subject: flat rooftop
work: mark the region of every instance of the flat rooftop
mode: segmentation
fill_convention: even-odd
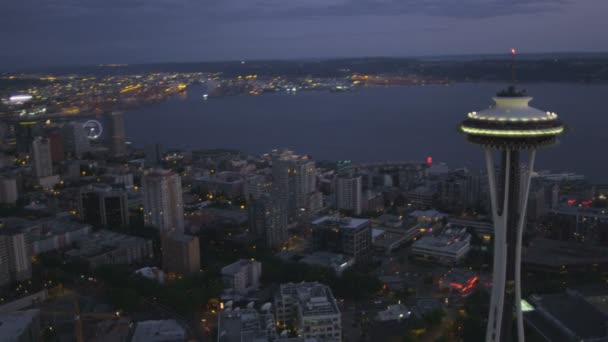
[[[369,225],[370,221],[369,219],[357,218],[346,217],[326,216],[322,217],[312,221],[312,225],[316,226],[325,225],[336,225],[342,228],[346,228],[355,229],[364,227]]]
[[[152,320],[148,321],[143,321],[138,323],[131,341],[134,342],[170,342],[185,341],[186,337],[185,330],[174,320]]]
[[[33,310],[18,311],[6,313],[0,313],[0,339],[3,341],[21,341],[21,336],[31,325],[40,314],[40,310],[36,309],[31,309]]]

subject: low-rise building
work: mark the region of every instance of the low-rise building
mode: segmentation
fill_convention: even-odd
[[[277,326],[286,326],[290,324],[298,329],[299,335],[306,338],[315,338],[320,341],[329,342],[336,342],[341,341],[342,324],[341,323],[341,314],[330,288],[319,283],[293,283],[281,284],[279,292],[275,297],[275,303]]]
[[[439,235],[426,234],[412,244],[412,254],[425,259],[442,263],[449,264],[457,263],[466,257],[470,249],[470,244],[471,236],[466,231],[466,229],[454,229],[448,228]]]
[[[222,268],[222,279],[225,287],[233,290],[237,295],[245,295],[251,292],[259,289],[262,272],[262,265],[259,261],[241,259],[236,262]]]
[[[453,293],[456,293],[462,296],[467,296],[471,293],[475,286],[478,282],[478,277],[474,271],[467,269],[451,269],[439,279],[438,284],[440,289],[449,291]]]
[[[225,310],[221,311],[218,317],[218,342],[260,342],[275,341],[277,334],[273,314],[268,310],[262,310],[259,312],[255,309],[251,307],[242,309],[238,308],[227,307]]]
[[[153,257],[153,250],[152,241],[147,239],[113,232],[108,230],[101,230],[93,234],[87,236],[76,243],[77,247],[67,252],[67,256],[84,259],[89,263],[90,267],[95,268],[102,265],[129,264],[133,264]]]
[[[365,262],[370,260],[373,251],[372,242],[372,233],[370,221],[369,219],[329,216],[325,216],[312,221],[313,248],[317,251],[326,251],[336,253],[345,254],[355,258],[356,262]]]
[[[388,305],[386,309],[377,313],[376,319],[380,321],[396,321],[408,319],[412,313],[404,305],[400,304],[395,304],[393,305]]]

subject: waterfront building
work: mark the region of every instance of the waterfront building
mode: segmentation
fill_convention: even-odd
[[[122,156],[127,154],[126,136],[124,118],[124,113],[115,111],[108,114],[109,131],[109,135],[110,145],[111,151],[114,156]]]
[[[74,158],[79,158],[86,152],[90,151],[90,145],[89,140],[83,127],[82,128],[82,123],[73,121],[67,123],[63,125],[62,130],[65,151],[69,154]]]
[[[298,156],[289,151],[286,151],[273,158],[272,163],[273,185],[277,196],[288,204],[289,218],[291,222],[308,210],[310,197],[316,190],[316,169],[315,162],[307,156]]]

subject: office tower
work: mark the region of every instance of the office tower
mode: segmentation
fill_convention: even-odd
[[[125,227],[129,225],[129,216],[127,191],[122,187],[98,184],[83,186],[79,192],[79,208],[78,213],[81,219],[85,222],[95,225],[107,226],[113,228]]]
[[[259,199],[251,201],[249,205],[249,231],[263,241],[265,246],[271,248],[280,248],[288,238],[288,216],[286,203],[276,196],[272,196],[268,194],[264,194]]]
[[[521,252],[525,215],[532,172],[526,172],[523,178],[521,174],[520,159],[524,151],[529,153],[528,169],[532,171],[537,148],[556,142],[557,137],[565,130],[555,113],[538,110],[527,105],[533,99],[511,85],[507,90],[499,92],[493,99],[496,105],[479,112],[471,112],[461,125],[460,130],[467,135],[469,142],[481,145],[484,150],[488,175],[493,219],[495,230],[494,247],[493,284],[488,324],[485,341],[513,341],[513,308],[515,308],[517,327],[517,340],[524,341],[523,320],[521,301]],[[502,161],[497,173],[494,160],[497,151]]]
[[[335,253],[345,254],[355,258],[355,262],[367,262],[371,259],[373,250],[372,241],[372,232],[370,220],[366,219],[342,217],[330,216],[324,216],[312,222],[313,249],[317,251],[325,251]]]
[[[109,125],[109,136],[111,151],[114,156],[121,156],[127,154],[126,136],[124,118],[124,114],[121,112],[112,112],[108,114],[107,121]]]
[[[35,137],[42,135],[42,126],[39,122],[31,121],[24,121],[18,122],[15,126],[15,130],[16,144],[17,152],[29,154],[31,151],[32,143]]]
[[[161,235],[162,253],[162,259],[163,271],[183,275],[195,273],[200,271],[200,250],[198,237],[174,232],[171,232]]]
[[[253,175],[253,176],[246,178],[244,183],[243,194],[246,199],[259,199],[265,192],[269,191],[271,186],[270,182],[265,179],[267,178],[262,175]]]
[[[336,195],[337,209],[349,211],[352,215],[360,215],[362,210],[362,180],[361,176],[341,175],[336,178]]]
[[[83,153],[89,151],[90,147],[89,140],[83,127],[82,123],[73,121],[65,124],[62,128],[62,132],[64,144],[65,151],[73,157],[77,158],[81,157]]]
[[[260,262],[252,260],[241,259],[227,266],[223,267],[221,271],[223,284],[225,289],[232,289],[236,294],[245,295],[252,291],[258,290],[260,286],[260,280],[262,273],[262,265]]]
[[[31,278],[32,273],[31,262],[27,246],[25,235],[21,232],[12,228],[4,226],[6,223],[0,222],[0,272],[4,272],[0,276],[0,284],[8,282],[9,283],[23,281]]]
[[[181,181],[181,177],[173,171],[160,169],[146,171],[142,179],[142,184],[144,211],[144,224],[159,228],[162,233],[173,232],[183,232],[184,228],[184,216],[183,199]]]
[[[315,162],[311,160],[308,156],[297,156],[290,152],[286,152],[273,159],[272,171],[273,175],[273,186],[277,194],[282,200],[287,202],[290,221],[293,220],[307,209],[310,195],[316,190],[316,169]]]
[[[12,177],[4,177],[0,176],[0,204],[4,204],[13,205],[15,204],[18,198],[17,180]]]
[[[65,160],[65,152],[63,138],[60,129],[56,129],[51,131],[47,134],[47,138],[48,138],[50,142],[51,152],[51,159],[53,163],[56,163]]]
[[[162,159],[164,152],[163,147],[157,143],[158,144],[149,145],[144,148],[145,159],[144,160],[144,164],[146,168],[157,168],[162,166]]]
[[[32,141],[32,160],[33,170],[36,177],[39,178],[50,176],[53,172],[51,156],[51,149],[50,142],[47,138],[37,137]]]

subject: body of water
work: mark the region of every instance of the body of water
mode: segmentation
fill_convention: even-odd
[[[492,104],[491,96],[506,85],[494,83],[463,83],[446,86],[361,87],[349,92],[338,93],[322,92],[300,92],[294,95],[284,93],[216,98],[203,101],[204,86],[191,86],[187,93],[163,103],[142,107],[126,113],[127,136],[136,147],[159,142],[166,147],[190,149],[219,148],[234,148],[250,154],[260,154],[275,148],[289,147],[299,153],[312,155],[315,160],[349,159],[356,161],[406,160],[423,160],[427,156],[433,156],[434,160],[447,162],[451,167],[465,166],[476,169],[483,167],[481,148],[468,143],[457,129],[458,123],[471,111],[478,111]],[[544,149],[538,157],[536,169],[549,169],[555,172],[569,171],[583,174],[595,181],[608,182],[608,115],[603,111],[608,93],[608,85],[595,85],[539,83],[523,85],[534,98],[530,105],[558,113],[568,126],[568,131],[558,145]]]

